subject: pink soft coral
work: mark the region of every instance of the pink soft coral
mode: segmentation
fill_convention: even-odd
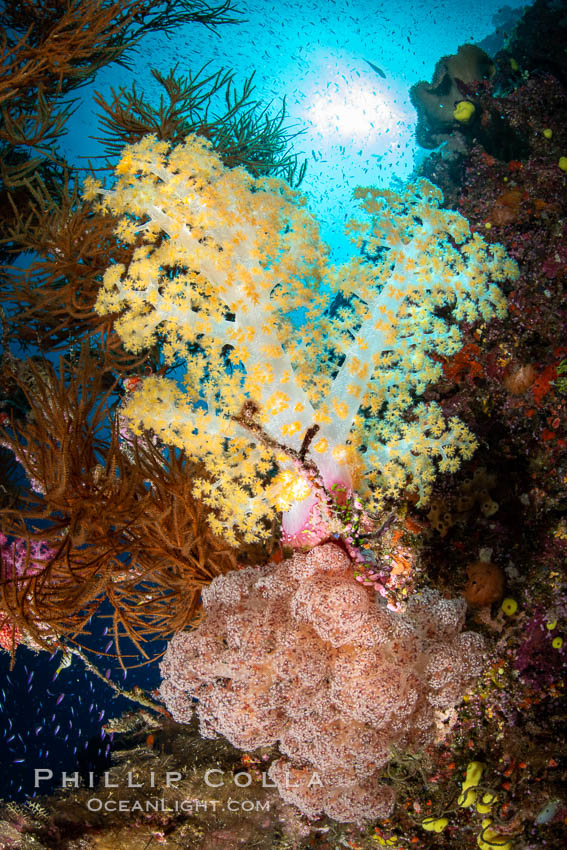
[[[283,756],[268,771],[283,797],[311,817],[322,811],[340,822],[388,816],[394,804],[394,790],[381,779],[381,770],[389,761],[391,747],[415,747],[433,740],[435,711],[455,704],[481,670],[483,641],[476,633],[461,633],[466,607],[464,600],[445,600],[432,590],[412,599],[403,614],[389,611],[376,593],[353,579],[353,562],[338,545],[326,544],[276,565],[244,569],[216,578],[202,594],[207,617],[197,630],[175,635],[160,667],[165,678],[160,691],[175,719],[187,723],[195,707],[204,737],[225,736],[237,747],[249,749],[278,743]]]

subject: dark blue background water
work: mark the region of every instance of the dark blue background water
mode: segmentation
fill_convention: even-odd
[[[17,651],[15,666],[11,672],[8,653],[0,653],[0,793],[1,798],[18,800],[48,792],[62,784],[61,771],[77,772],[86,777],[89,771],[99,773],[108,766],[112,741],[102,728],[108,719],[136,709],[139,705],[116,695],[107,684],[87,670],[81,659],[74,655],[70,666],[60,669],[62,655],[60,651],[51,657],[45,652],[35,653],[21,646]],[[81,636],[80,641],[104,651],[108,646],[108,654],[86,653],[88,658],[101,672],[125,690],[131,690],[136,684],[149,693],[159,685],[160,677],[157,663],[124,672],[114,656],[114,645],[104,632],[109,620],[105,618],[105,608],[101,608],[100,614],[92,620],[90,637]],[[53,779],[42,781],[39,788],[35,788],[35,769],[53,771]],[[158,656],[166,644],[156,640],[150,649]]]

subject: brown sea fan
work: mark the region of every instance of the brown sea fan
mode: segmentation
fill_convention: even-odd
[[[10,430],[3,431],[3,445],[12,451],[24,469],[30,485],[17,504],[0,510],[2,532],[25,541],[30,552],[33,541],[44,541],[55,554],[23,580],[4,574],[0,587],[0,610],[39,644],[46,645],[46,633],[79,637],[93,614],[106,602],[110,603],[117,653],[125,635],[146,658],[145,642],[164,637],[192,622],[197,615],[201,590],[215,576],[233,568],[235,558],[229,548],[210,533],[201,504],[191,494],[195,471],[181,452],[162,451],[148,439],[128,440],[128,451],[123,451],[118,419],[107,410],[117,385],[107,371],[84,350],[74,367],[62,360],[59,374],[45,360],[11,377],[25,395],[31,410],[24,421],[13,418]]]

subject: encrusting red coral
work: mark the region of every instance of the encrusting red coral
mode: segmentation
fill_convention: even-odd
[[[16,625],[12,623],[8,617],[0,618],[0,647],[1,647],[8,652],[12,652],[19,644],[22,636],[21,630]]]
[[[329,542],[277,564],[239,570],[216,578],[202,593],[207,616],[197,630],[175,634],[162,661],[162,696],[176,721],[189,722],[195,708],[204,737],[225,736],[236,748],[251,749],[278,743],[284,757],[271,764],[269,772],[283,798],[311,817],[323,811],[337,821],[348,822],[388,816],[394,806],[395,791],[381,779],[381,770],[389,761],[391,747],[414,748],[432,741],[435,729],[435,711],[456,704],[482,668],[483,639],[477,633],[462,632],[466,606],[464,599],[447,600],[428,590],[410,600],[404,613],[391,612],[376,593],[353,579],[353,562],[339,546]]]

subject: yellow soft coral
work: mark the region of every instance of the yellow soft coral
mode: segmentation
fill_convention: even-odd
[[[458,213],[441,209],[441,192],[423,179],[399,192],[356,189],[366,220],[348,224],[354,241],[365,246],[366,258],[356,257],[341,266],[331,267],[314,218],[306,211],[304,198],[280,179],[251,177],[243,168],[226,169],[208,141],[193,135],[174,148],[150,135],[123,151],[112,190],[102,190],[104,207],[119,218],[117,237],[137,245],[129,266],[115,265],[106,271],[96,305],[98,313],[120,312],[115,327],[128,349],[138,352],[158,342],[167,364],[186,363],[184,386],[170,378],[148,378],[131,398],[125,411],[136,429],[151,428],[164,442],[181,447],[204,464],[215,485],[198,480],[195,489],[212,510],[217,528],[230,536],[236,526],[247,540],[262,536],[275,512],[290,501],[280,486],[269,485],[276,469],[298,472],[293,462],[302,452],[328,488],[337,482],[352,486],[351,467],[374,507],[409,484],[425,500],[438,469],[452,471],[474,451],[475,439],[458,419],[446,421],[436,405],[415,405],[415,399],[440,372],[433,355],[454,353],[462,344],[456,322],[504,314],[504,298],[492,282],[517,273],[499,246],[487,246]],[[343,303],[324,313],[325,297],[341,290]],[[97,187],[89,181],[85,192],[91,198]]]

